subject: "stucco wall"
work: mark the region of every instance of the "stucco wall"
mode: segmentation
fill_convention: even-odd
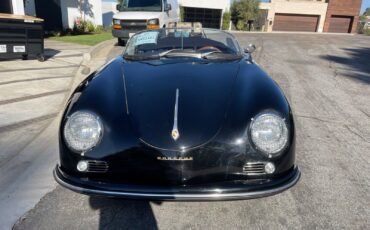
[[[25,13],[24,9],[24,5],[23,0],[11,0],[12,4],[12,6],[13,14],[18,15],[24,15]],[[7,1],[5,0],[0,0],[3,1]]]
[[[273,0],[269,3],[261,3],[260,6],[261,9],[268,9],[268,21],[272,21],[272,25],[270,22],[267,28],[267,32],[271,32],[272,30],[275,13],[301,14],[310,15],[318,15],[320,16],[318,28],[318,32],[323,32],[324,24],[325,22],[328,5],[324,0],[320,1],[304,0],[289,0],[291,1],[283,0]]]
[[[63,25],[64,28],[73,28],[74,21],[76,18],[81,16],[81,14],[79,8],[78,0],[62,0],[61,2],[61,6]],[[102,1],[100,0],[85,0],[85,3],[83,7],[83,16],[85,20],[87,20],[91,21],[96,25],[103,25],[102,5]]]

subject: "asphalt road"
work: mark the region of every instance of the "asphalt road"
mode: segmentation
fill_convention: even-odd
[[[13,229],[227,229],[370,229],[370,66],[370,37],[342,35],[296,34],[236,34],[243,47],[254,42],[259,48],[254,55],[257,62],[280,84],[292,105],[296,117],[297,131],[297,162],[302,172],[302,178],[296,186],[281,194],[261,199],[225,202],[159,202],[135,201],[90,197],[73,193],[59,186],[43,198],[36,207],[19,220]],[[114,56],[122,50],[116,46],[108,57]]]

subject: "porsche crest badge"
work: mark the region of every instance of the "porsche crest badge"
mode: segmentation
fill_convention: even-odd
[[[171,137],[176,141],[180,136],[180,134],[178,128],[178,105],[179,93],[179,89],[176,89],[176,99],[174,113],[174,123],[173,128],[171,132]]]
[[[171,135],[174,140],[176,141],[179,137],[179,133],[177,129],[176,129],[172,130],[172,131]]]

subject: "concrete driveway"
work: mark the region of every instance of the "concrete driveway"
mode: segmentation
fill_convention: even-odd
[[[60,110],[60,107],[70,89],[70,85],[77,69],[79,67],[83,57],[83,53],[87,51],[90,47],[51,41],[46,41],[45,55],[47,59],[44,63],[33,60],[22,61],[18,59],[10,60],[0,60],[0,135],[0,145],[2,148],[0,152],[0,165],[12,158],[14,154],[18,152],[53,119]],[[11,142],[12,145],[6,144]]]
[[[155,202],[122,200],[84,196],[69,191],[59,186],[43,198],[36,207],[18,221],[13,229],[226,229],[368,229],[370,225],[370,66],[370,37],[341,35],[297,34],[236,34],[243,47],[250,43],[255,43],[259,48],[255,55],[255,59],[280,85],[288,96],[296,116],[297,130],[297,161],[302,171],[301,181],[293,188],[281,194],[261,199],[225,202]],[[122,51],[118,48],[113,50],[110,56]]]
[[[47,192],[55,187],[50,171],[57,158],[57,154],[51,154],[49,149],[57,147],[55,139],[58,135],[49,135],[41,142],[35,139],[57,116],[64,105],[64,101],[69,93],[71,86],[72,80],[83,59],[83,54],[88,51],[91,47],[46,40],[45,45],[46,62],[40,62],[31,59],[26,61],[15,59],[8,60],[0,59],[0,189],[0,229],[8,227],[9,223],[13,223],[28,210]],[[42,173],[47,170],[47,174]],[[45,151],[49,153],[44,155]]]

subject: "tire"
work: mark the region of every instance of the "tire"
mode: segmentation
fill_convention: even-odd
[[[45,60],[45,56],[43,55],[38,55],[38,61],[40,62],[44,62]]]
[[[128,41],[118,38],[118,45],[121,46],[125,46],[127,42]]]
[[[22,56],[22,60],[28,60],[28,55],[27,54],[23,54]]]

